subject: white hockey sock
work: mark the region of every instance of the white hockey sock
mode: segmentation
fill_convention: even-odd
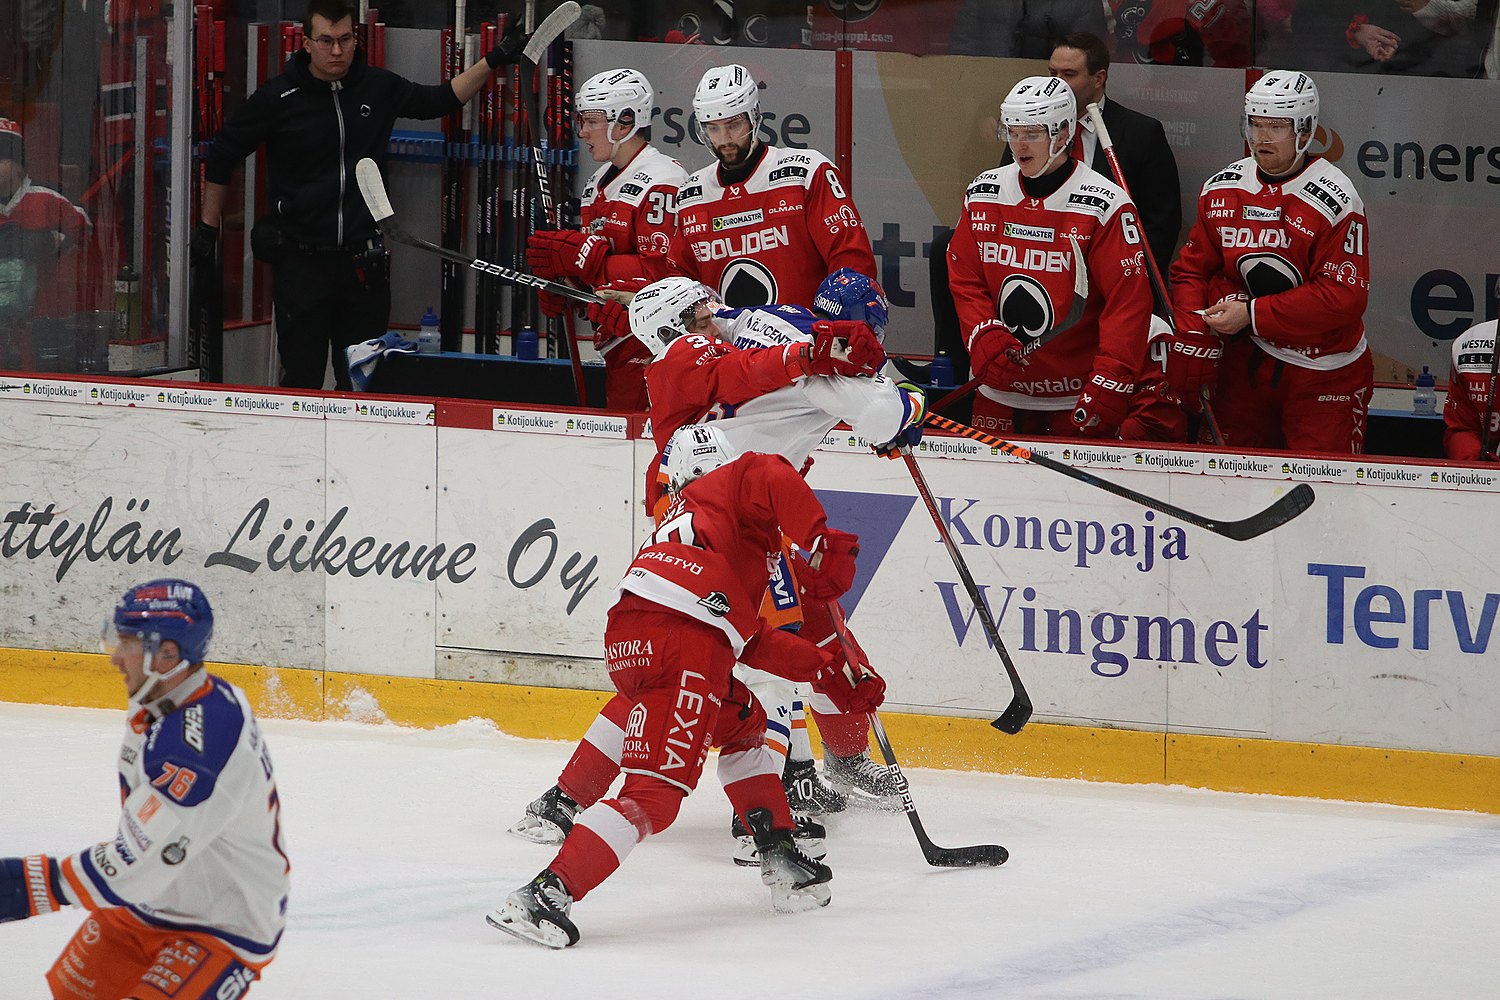
[[[803,701],[799,699],[792,702],[791,719],[791,728],[789,758],[795,761],[811,760],[813,758],[810,737],[808,732],[805,707]]]

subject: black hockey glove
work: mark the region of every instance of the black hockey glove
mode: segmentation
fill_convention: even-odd
[[[492,70],[502,66],[517,63],[526,45],[528,38],[519,19],[513,19],[501,39],[484,57],[486,62]]]

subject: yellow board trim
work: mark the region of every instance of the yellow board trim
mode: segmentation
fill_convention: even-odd
[[[1111,782],[1172,784],[1209,789],[1500,813],[1500,758],[1481,756],[1032,723],[1016,736],[1000,736],[985,720],[892,713],[881,715],[903,765]],[[210,663],[210,670],[246,690],[257,712],[266,718],[376,720],[428,728],[478,717],[488,719],[504,732],[523,738],[577,741],[608,696],[594,691]],[[69,706],[124,709],[125,698],[119,675],[101,654],[0,649],[0,701]]]

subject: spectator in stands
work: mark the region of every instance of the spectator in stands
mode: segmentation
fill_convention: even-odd
[[[1111,40],[1116,61],[1170,65],[1241,67],[1252,64],[1253,22],[1263,15],[1242,0],[1109,0],[1114,28]]]
[[[1494,0],[1337,0],[1321,0],[1317,3],[1299,2],[1292,16],[1293,35],[1288,54],[1295,63],[1333,71],[1379,73],[1450,77],[1472,77],[1482,74],[1485,44],[1494,25]]]
[[[1073,32],[1091,32],[1102,36],[1106,29],[1103,6],[1099,0],[965,0],[954,19],[949,50],[951,54],[995,56],[1038,59],[1046,58],[1063,37]]]

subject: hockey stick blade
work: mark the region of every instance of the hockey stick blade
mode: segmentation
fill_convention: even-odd
[[[367,157],[358,161],[355,169],[356,181],[362,197],[376,224],[381,225],[395,214],[390,202],[378,167],[372,159]]]
[[[581,16],[581,6],[574,0],[568,0],[552,12],[535,30],[523,50],[523,57],[534,65],[538,65],[547,48],[570,26]]]
[[[891,771],[905,809],[926,862],[933,867],[959,867],[1000,866],[1009,859],[1009,851],[999,844],[946,848],[935,844],[927,834],[916,811],[907,777],[900,769],[878,713],[870,712],[869,719],[883,757]]]
[[[1011,703],[991,725],[1002,732],[1013,735],[1021,732],[1033,713],[1033,704],[986,603],[942,516],[935,498],[909,447],[903,447],[901,453],[914,485],[931,517],[948,554],[972,603],[990,645],[996,652],[1012,686],[1013,693]]]
[[[900,768],[878,712],[873,710],[868,713],[869,723],[899,792],[903,805],[927,864],[937,867],[999,866],[1009,858],[1009,851],[1001,845],[980,845],[958,848],[943,848],[933,843],[926,833],[918,815],[907,778]],[[828,608],[835,632],[847,662],[860,663],[859,656],[848,633],[842,608],[837,601],[829,601]]]
[[[1315,493],[1309,484],[1301,483],[1260,512],[1236,521],[1222,521],[1193,512],[1094,475],[1080,468],[1033,452],[1028,448],[930,412],[924,423],[987,445],[1010,457],[1049,469],[1132,502],[1233,540],[1242,541],[1257,537],[1294,519],[1311,507],[1315,499]]]

